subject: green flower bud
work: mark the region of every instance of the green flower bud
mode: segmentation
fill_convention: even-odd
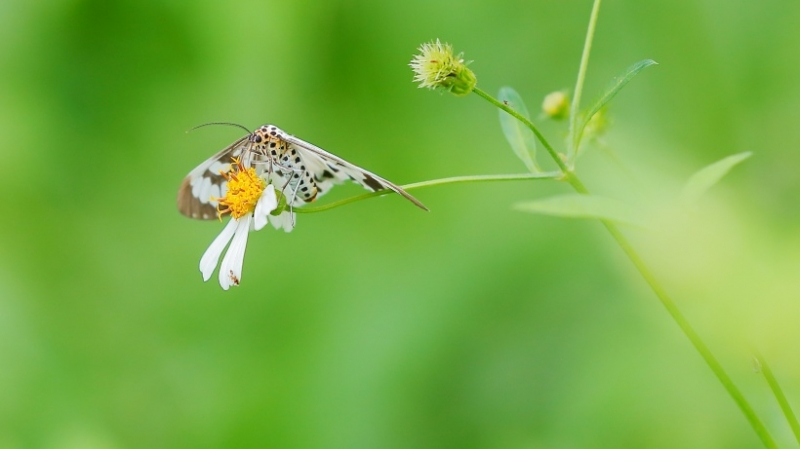
[[[567,95],[564,91],[557,91],[549,94],[545,97],[541,107],[546,116],[554,120],[563,120],[568,118],[570,109],[569,99]]]
[[[443,88],[458,96],[468,95],[473,89],[477,82],[475,74],[467,68],[461,54],[455,55],[451,45],[441,43],[437,38],[436,42],[423,43],[419,48],[420,54],[414,56],[410,64],[415,74],[414,81],[419,83],[419,87],[432,89]]]

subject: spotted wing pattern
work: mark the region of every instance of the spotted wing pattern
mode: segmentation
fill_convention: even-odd
[[[428,210],[421,202],[393,183],[349,162],[342,159],[303,140],[284,133],[281,138],[288,143],[288,149],[292,155],[295,151],[302,162],[301,170],[309,173],[314,182],[310,185],[300,182],[296,185],[300,188],[294,204],[299,206],[303,202],[313,201],[317,197],[327,192],[333,185],[349,180],[358,184],[371,191],[391,190],[399,194],[424,210]],[[304,192],[303,188],[308,188]]]
[[[248,135],[239,139],[210,158],[191,171],[184,179],[179,189],[177,200],[178,210],[184,215],[190,218],[208,220],[217,218],[217,202],[211,199],[224,196],[227,189],[227,183],[221,172],[227,173],[231,168],[231,159],[240,157],[248,147]]]
[[[293,206],[297,207],[313,201],[331,189],[333,185],[349,180],[359,184],[370,191],[393,190],[424,210],[428,210],[422,203],[398,186],[303,140],[287,134],[273,125],[265,125],[242,137],[191,171],[183,181],[178,194],[178,209],[185,216],[198,219],[213,219],[217,217],[217,202],[212,199],[225,196],[227,183],[221,172],[226,173],[231,169],[231,158],[242,158],[248,166],[252,161],[260,175],[269,173],[271,182],[284,193]]]

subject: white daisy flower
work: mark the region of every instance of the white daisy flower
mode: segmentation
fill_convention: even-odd
[[[258,176],[252,167],[245,168],[242,164],[237,162],[234,170],[227,175],[228,186],[225,197],[213,199],[219,203],[219,215],[229,213],[232,218],[202,256],[199,267],[205,281],[209,280],[225,247],[229,247],[220,265],[219,280],[221,287],[227,291],[232,285],[239,285],[241,279],[243,262],[248,236],[251,229],[260,230],[269,220],[277,228],[274,221],[289,213],[283,212],[277,217],[270,215],[278,206],[278,200],[274,185],[267,185],[265,180]]]

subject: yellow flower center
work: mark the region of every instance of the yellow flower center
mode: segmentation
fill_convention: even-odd
[[[229,213],[233,218],[238,219],[253,212],[257,203],[266,187],[266,182],[256,174],[255,169],[251,167],[245,169],[240,160],[234,158],[231,170],[228,174],[220,172],[227,181],[227,192],[223,198],[212,198],[212,200],[218,201],[218,216],[221,220],[222,215]]]

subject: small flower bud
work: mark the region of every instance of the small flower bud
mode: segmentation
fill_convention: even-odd
[[[437,38],[436,42],[423,43],[418,49],[420,54],[414,56],[409,65],[415,73],[414,82],[418,82],[420,88],[428,88],[433,89],[440,87],[445,89],[458,96],[468,95],[473,89],[477,82],[475,74],[467,68],[461,54],[454,55],[452,46],[448,44],[442,44]]]
[[[565,120],[569,115],[570,105],[568,95],[563,91],[557,91],[549,94],[545,97],[541,107],[546,116],[554,120]]]

